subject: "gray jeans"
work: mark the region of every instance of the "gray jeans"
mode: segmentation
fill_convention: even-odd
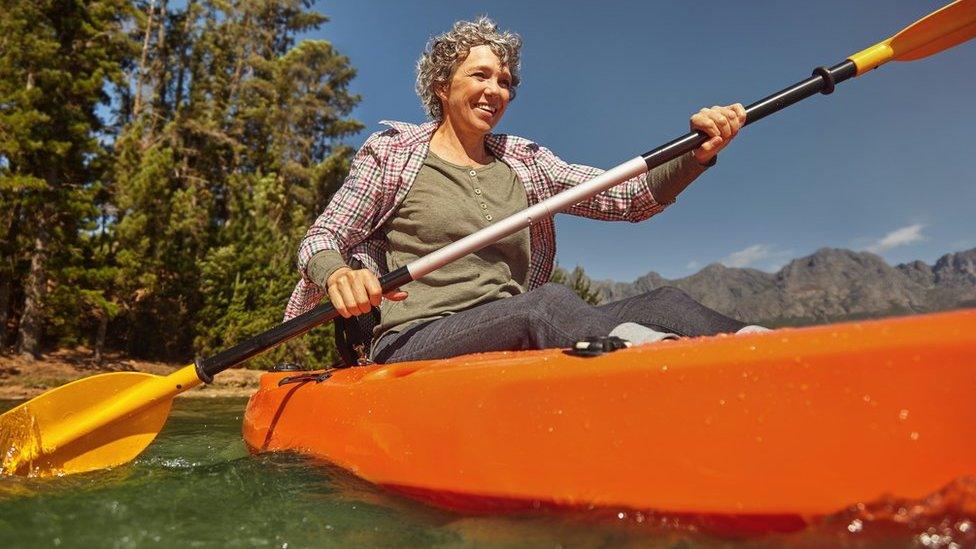
[[[384,334],[374,345],[373,357],[376,362],[387,363],[444,358],[478,352],[570,347],[576,341],[592,336],[605,336],[618,325],[625,322],[634,322],[655,330],[686,336],[696,336],[735,332],[746,325],[704,306],[681,290],[671,287],[661,287],[649,292],[619,301],[597,306],[589,305],[567,287],[561,284],[549,283],[526,293],[479,306],[397,332]]]

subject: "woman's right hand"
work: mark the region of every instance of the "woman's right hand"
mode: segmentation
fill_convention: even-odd
[[[348,267],[341,267],[329,276],[326,282],[327,290],[330,300],[337,311],[344,319],[367,313],[375,306],[379,306],[383,297],[395,301],[404,300],[409,294],[401,290],[395,290],[384,295],[379,281],[375,275],[367,269],[354,270]]]

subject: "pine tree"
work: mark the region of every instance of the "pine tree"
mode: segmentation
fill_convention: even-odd
[[[295,46],[295,36],[322,24],[327,19],[307,9],[311,3],[297,0],[257,0],[231,3],[192,1],[179,10],[170,9],[164,0],[140,4],[140,26],[132,33],[141,43],[139,61],[128,71],[131,87],[125,97],[124,130],[117,144],[118,157],[113,191],[119,215],[112,229],[115,242],[114,261],[118,268],[119,321],[130,353],[185,358],[193,352],[208,354],[280,322],[284,305],[295,281],[294,254],[304,230],[340,184],[352,151],[339,140],[360,130],[362,125],[346,117],[359,99],[346,91],[355,71],[326,41],[305,41]],[[303,337],[277,355],[311,356],[327,362],[332,339],[326,331],[316,344]],[[153,335],[161,330],[167,334],[165,341]]]
[[[63,288],[81,263],[81,234],[98,212],[93,206],[98,191],[103,149],[98,139],[102,126],[95,110],[109,101],[105,87],[120,80],[119,68],[128,51],[128,41],[122,29],[130,11],[125,0],[54,0],[23,2],[3,0],[0,21],[0,206],[5,213],[2,217],[4,258],[0,271],[7,282],[0,285],[0,320],[8,321],[14,308],[11,296],[23,296],[19,310],[18,351],[34,357],[40,353],[44,328],[72,324],[71,311],[78,307],[79,296],[68,291],[59,293],[53,302],[50,289]]]
[[[575,292],[584,301],[593,305],[598,305],[602,302],[603,298],[599,291],[592,288],[592,283],[582,267],[578,265],[574,268],[572,272],[568,272],[557,264],[551,277],[551,282],[562,284],[567,286]]]

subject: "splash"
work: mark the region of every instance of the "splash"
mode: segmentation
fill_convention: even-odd
[[[40,476],[41,472],[39,468],[35,466],[42,454],[41,436],[39,427],[34,416],[26,405],[22,405],[0,416],[0,475],[11,475]]]
[[[825,531],[839,531],[851,538],[870,538],[886,537],[900,539],[912,538],[915,545],[926,547],[976,547],[976,477],[967,476],[956,479],[938,491],[923,498],[913,500],[887,497],[874,502],[857,504],[842,512],[823,519],[818,529]]]

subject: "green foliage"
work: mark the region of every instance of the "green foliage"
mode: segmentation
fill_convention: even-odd
[[[595,305],[599,305],[602,301],[602,295],[591,287],[592,283],[582,267],[578,265],[574,268],[572,272],[568,272],[557,264],[554,269],[551,279],[551,282],[562,284],[569,287],[586,302]]]
[[[337,141],[362,129],[360,124],[346,117],[359,99],[345,90],[355,73],[344,56],[338,55],[326,41],[306,41],[294,46],[295,35],[323,23],[323,16],[303,10],[307,3],[288,0],[265,0],[236,4],[193,2],[167,20],[162,41],[151,33],[143,67],[135,72],[142,86],[131,91],[131,119],[119,140],[115,188],[119,210],[117,226],[117,262],[130,288],[122,294],[130,353],[174,357],[211,354],[277,324],[296,280],[293,257],[302,234],[343,179],[351,152]],[[320,366],[332,362],[331,331],[326,328],[251,362],[262,366],[282,358]],[[144,326],[167,329],[167,346],[152,346],[150,335],[137,331]]]
[[[189,1],[174,5],[162,0],[127,0],[13,2],[0,0],[0,193],[0,325],[23,330],[29,296],[46,289],[39,309],[49,344],[96,343],[147,358],[183,360],[215,352],[277,324],[296,279],[293,256],[304,231],[340,185],[353,151],[340,142],[363,127],[347,116],[360,99],[346,90],[356,71],[327,41],[308,40],[295,44],[297,36],[327,21],[304,0]],[[253,362],[261,366],[285,358],[316,367],[333,361],[331,327],[325,327]],[[46,277],[32,287],[28,281],[40,256]],[[97,106],[113,104],[112,120],[99,119]]]
[[[91,297],[91,293],[49,290],[70,287],[84,268],[85,234],[97,214],[102,188],[99,183],[105,171],[106,151],[99,140],[104,126],[95,111],[108,102],[107,88],[122,81],[121,65],[130,50],[123,28],[132,10],[125,0],[4,2],[0,8],[0,90],[0,203],[3,258],[0,275],[17,286],[0,288],[0,318],[5,322],[17,312],[22,351],[36,354],[43,328],[53,329],[55,340],[69,332],[58,329],[80,323],[76,313]],[[16,303],[8,297],[19,296],[23,301]]]

